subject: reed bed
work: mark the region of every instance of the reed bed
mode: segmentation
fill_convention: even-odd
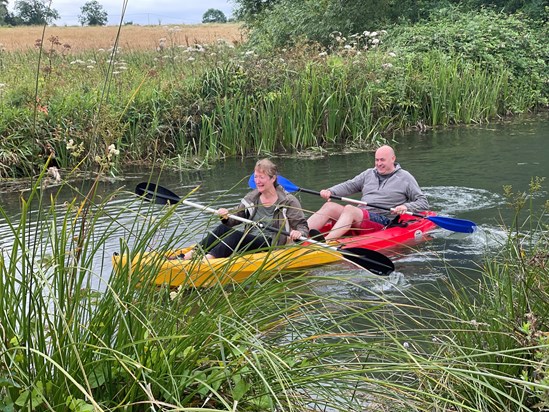
[[[539,232],[533,250],[521,242],[520,254],[513,234],[501,260],[487,262],[478,290],[463,290],[462,283],[447,286],[452,299],[443,299],[447,292],[430,295],[407,291],[403,299],[389,300],[370,289],[370,283],[304,273],[282,274],[274,270],[260,270],[243,284],[179,289],[157,288],[147,281],[156,275],[156,263],[113,268],[95,263],[103,260],[108,238],[119,238],[119,252],[135,256],[153,248],[163,253],[188,241],[200,227],[166,224],[179,221],[179,205],[159,208],[135,198],[121,203],[118,213],[105,206],[123,193],[94,198],[94,186],[85,194],[67,186],[58,189],[73,192],[75,200],[61,209],[56,204],[56,194],[44,199],[38,185],[24,200],[20,222],[11,222],[0,207],[0,214],[7,220],[17,240],[9,250],[4,250],[0,262],[0,402],[8,408],[34,410],[189,410],[231,411],[275,410],[390,411],[453,410],[459,411],[540,410],[547,405],[549,386],[546,375],[549,346],[547,339],[547,267],[541,264],[521,264],[546,255],[549,245],[544,231]],[[360,292],[361,298],[331,296],[322,291],[322,285],[336,282]],[[107,213],[112,219],[108,227],[94,228],[99,217]],[[541,219],[539,229],[545,230],[547,222]]]
[[[439,51],[419,52],[415,50],[394,53],[390,45],[362,50],[355,46],[338,44],[325,53],[310,45],[270,54],[250,49],[248,45],[220,38],[209,44],[186,41],[182,33],[169,28],[157,47],[143,46],[136,41],[136,47],[123,46],[137,37],[120,38],[109,48],[87,49],[79,52],[66,48],[61,37],[44,37],[42,48],[0,52],[0,92],[2,148],[1,177],[16,177],[38,173],[46,158],[53,153],[59,167],[69,169],[76,166],[88,170],[95,168],[95,159],[112,145],[122,151],[118,163],[164,161],[172,167],[195,167],[228,156],[260,155],[281,152],[299,153],[322,150],[339,150],[343,146],[370,148],[397,132],[410,129],[483,122],[515,112],[525,111],[543,102],[543,94],[532,94],[532,86],[526,89],[504,65],[487,68],[464,57]],[[131,29],[123,26],[120,35]]]

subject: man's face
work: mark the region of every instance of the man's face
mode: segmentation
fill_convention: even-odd
[[[375,167],[378,173],[384,175],[392,173],[395,169],[395,163],[394,165],[396,159],[394,155],[388,150],[377,150],[375,156]]]

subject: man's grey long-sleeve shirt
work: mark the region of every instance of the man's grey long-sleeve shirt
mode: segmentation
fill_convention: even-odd
[[[375,168],[368,169],[351,179],[336,185],[328,189],[333,195],[346,197],[356,193],[362,193],[361,201],[380,206],[390,208],[404,204],[412,213],[429,209],[429,204],[426,198],[414,177],[397,163],[395,163],[396,170],[389,176],[383,176],[378,174]],[[360,206],[373,212],[385,215],[391,214],[388,211],[365,206]]]

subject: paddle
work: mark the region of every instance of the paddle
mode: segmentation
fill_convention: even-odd
[[[445,229],[456,232],[467,233],[473,233],[477,227],[474,222],[468,220],[438,216],[430,216],[407,211],[406,214],[426,219]],[[289,192],[301,192],[318,195],[320,196],[320,192],[299,187],[287,179],[282,176],[277,176],[277,182]],[[366,203],[362,201],[349,198],[332,195],[331,198],[345,202],[371,206],[372,207],[385,210],[393,210],[390,208]],[[251,189],[256,187],[253,175],[252,173],[248,182]]]
[[[301,236],[299,240],[315,244],[324,248],[330,249],[342,255],[343,259],[348,261],[377,275],[386,276],[395,270],[394,264],[388,257],[378,252],[364,248],[353,248],[343,249],[323,243],[313,239],[308,238]],[[148,182],[142,182],[137,185],[135,191],[136,194],[158,204],[175,204],[180,203],[215,214],[217,214],[217,210],[183,199],[164,187]],[[255,225],[263,229],[281,233],[287,236],[290,234],[277,228],[266,226],[260,223],[234,215],[228,215],[231,217],[242,222]]]

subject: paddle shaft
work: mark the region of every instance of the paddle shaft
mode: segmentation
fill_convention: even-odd
[[[353,203],[371,207],[384,210],[393,211],[393,208],[376,205],[369,204],[369,203],[354,199],[350,198],[333,195],[330,195],[330,198],[350,203]],[[301,188],[300,186],[299,191],[306,193],[313,194],[320,196],[320,192],[309,189]],[[414,216],[424,218],[425,216],[421,214],[407,211],[403,213]]]
[[[286,236],[290,236],[289,232],[270,226],[266,226],[259,222],[257,222],[232,214],[228,214],[227,216],[241,222],[251,224],[261,229],[269,230],[270,231],[280,233]],[[181,200],[181,203],[185,204],[189,206],[209,212],[213,214],[218,214],[218,211],[212,208],[186,200]],[[322,246],[339,252],[336,247],[331,246],[315,240],[301,236],[298,240],[305,241]]]

